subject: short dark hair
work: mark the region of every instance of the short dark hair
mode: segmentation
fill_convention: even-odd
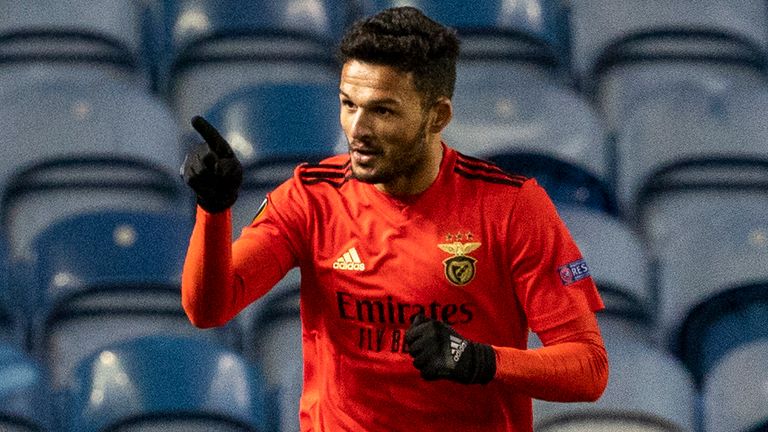
[[[431,19],[414,7],[399,7],[386,9],[372,16],[358,20],[347,30],[340,44],[338,56],[342,64],[352,60],[391,66],[401,71],[413,74],[415,88],[424,96],[424,103],[428,105],[434,102],[440,97],[452,98],[456,79],[456,61],[459,51],[459,41],[454,30],[442,25]]]

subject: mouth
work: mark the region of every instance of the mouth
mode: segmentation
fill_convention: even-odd
[[[380,150],[363,146],[356,146],[354,147],[350,147],[350,154],[354,162],[360,165],[364,165],[372,163],[377,158],[384,153]]]

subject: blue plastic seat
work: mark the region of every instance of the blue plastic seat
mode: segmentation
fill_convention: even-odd
[[[0,144],[9,155],[0,163],[0,188],[2,192],[2,223],[9,242],[11,259],[28,259],[31,239],[46,226],[57,219],[82,211],[100,208],[120,208],[163,211],[177,209],[187,197],[180,184],[177,172],[181,159],[179,132],[168,107],[138,89],[108,81],[97,84],[66,80],[32,82],[7,93],[0,93]]]
[[[539,184],[546,190],[550,197],[556,205],[571,205],[585,207],[614,216],[618,216],[618,208],[612,190],[604,181],[585,169],[562,160],[538,153],[516,152],[506,152],[486,158],[508,172],[536,179]]]
[[[302,333],[299,302],[300,302],[299,277],[298,270],[292,270],[268,295],[254,303],[244,317],[243,322],[246,326],[243,350],[246,357],[262,366],[266,380],[278,400],[280,431],[285,432],[299,430],[299,402],[302,390],[303,380]]]
[[[765,190],[768,178],[768,163],[751,160],[712,160],[682,162],[658,174],[642,192],[638,214],[639,226],[657,260],[658,272],[659,324],[659,339],[665,344],[673,343],[685,319],[694,308],[711,297],[731,287],[768,279],[768,227],[764,218],[768,208]]]
[[[163,42],[165,56],[160,62],[160,88],[178,108],[179,118],[186,123],[192,115],[206,112],[213,102],[243,86],[260,82],[303,81],[338,82],[332,49],[347,21],[348,2],[336,0],[281,1],[277,2],[263,0],[246,2],[234,0],[219,1],[205,0],[164,0],[164,31]]]
[[[248,362],[234,351],[198,339],[167,336],[156,336],[143,338],[112,345],[86,358],[79,366],[75,382],[66,389],[68,408],[64,414],[66,431],[76,432],[129,431],[133,432],[164,431],[192,431],[255,432],[268,431],[273,422],[269,399],[261,370],[254,364]]]
[[[581,167],[600,179],[609,179],[611,175],[611,160],[606,133],[600,118],[587,101],[571,89],[558,84],[552,80],[528,70],[509,70],[493,62],[465,61],[458,64],[456,88],[453,99],[454,117],[443,133],[446,142],[464,153],[482,158],[494,154],[522,151],[550,156]]]
[[[702,393],[704,412],[703,431],[708,432],[757,432],[764,431],[768,422],[768,406],[765,401],[768,372],[768,341],[761,339],[742,346],[732,351],[725,357],[707,374]]]
[[[65,3],[42,0],[31,0],[23,2],[3,2],[0,8],[0,69],[5,77],[18,73],[22,73],[29,68],[63,72],[74,68],[82,75],[97,75],[101,72],[107,72],[109,76],[143,85],[149,85],[148,66],[144,61],[142,29],[143,8],[139,3],[116,0],[105,0],[96,5],[86,0],[70,1]]]
[[[752,91],[713,91],[693,82],[667,87],[646,95],[637,105],[632,114],[624,124],[616,142],[616,190],[621,208],[631,220],[636,211],[641,190],[660,172],[668,172],[672,166],[698,161],[728,159],[768,161],[768,132],[758,114],[746,114],[753,110],[762,111],[768,107],[768,92],[765,88]],[[738,174],[738,165],[733,173]],[[685,172],[692,172],[691,166]],[[718,170],[728,170],[722,166]]]
[[[0,342],[0,430],[11,432],[37,432],[50,430],[54,419],[50,414],[53,407],[50,403],[50,395],[47,385],[44,371],[36,362],[20,349],[6,342]]]
[[[535,430],[549,432],[583,432],[600,430],[662,432],[694,431],[694,419],[696,391],[693,381],[684,366],[670,354],[657,348],[645,339],[638,338],[636,332],[641,329],[634,329],[623,320],[612,315],[605,316],[601,315],[599,321],[609,359],[610,369],[608,385],[600,399],[593,403],[557,403],[534,400]]]
[[[27,309],[32,311],[31,338],[32,351],[44,361],[49,370],[52,386],[60,390],[70,379],[75,365],[90,353],[97,351],[109,343],[158,333],[202,336],[226,344],[237,340],[234,326],[203,333],[193,326],[182,309],[179,282],[192,220],[180,214],[103,212],[81,215],[56,223],[40,234],[35,243],[37,260],[36,271],[39,299]]]
[[[640,236],[627,224],[621,219],[584,207],[568,205],[562,205],[557,209],[589,266],[591,275],[599,290],[608,312],[650,324],[653,320],[656,309],[656,300],[653,288],[652,267],[652,257]]]
[[[759,0],[724,2],[717,0],[706,0],[694,2],[681,2],[673,0],[656,0],[630,3],[607,0],[577,0],[572,3],[571,25],[573,30],[572,53],[574,68],[583,81],[585,89],[593,94],[608,119],[609,128],[614,129],[629,114],[631,106],[645,91],[685,81],[693,81],[706,86],[722,88],[759,85],[764,87],[768,74],[768,63],[765,54],[768,38],[764,29],[765,4]]]
[[[731,287],[711,296],[692,308],[683,322],[675,348],[678,355],[692,372],[695,379],[700,383],[720,360],[739,347],[760,340],[768,340],[768,282],[758,282],[751,284]]]
[[[436,21],[456,29],[462,41],[462,57],[470,58],[502,59],[515,62],[536,64],[545,68],[565,72],[568,68],[568,54],[569,34],[567,22],[567,10],[561,2],[546,0],[529,0],[514,2],[507,2],[499,0],[478,2],[469,2],[458,0],[397,1],[393,0],[361,0],[363,15],[370,15],[387,8],[398,6],[414,6]]]

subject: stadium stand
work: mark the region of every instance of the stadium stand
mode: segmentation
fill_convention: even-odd
[[[337,83],[337,69],[332,49],[347,21],[346,2],[337,0],[316,0],[275,2],[266,0],[245,2],[233,0],[221,1],[199,0],[168,0],[163,2],[163,37],[161,43],[164,47],[165,59],[161,61],[160,88],[173,103],[183,124],[187,123],[192,116],[205,112],[225,95],[247,85],[265,82]]]
[[[144,53],[142,26],[144,17],[141,2],[127,2],[119,0],[102,0],[96,8],[92,2],[82,0],[63,2],[44,0],[30,0],[22,2],[3,2],[0,6],[0,69],[3,80],[13,81],[18,76],[30,74],[72,74],[73,68],[80,77],[90,76],[107,77],[132,83],[149,91],[150,71]]]
[[[611,367],[608,385],[602,397],[595,403],[554,403],[534,400],[535,430],[545,432],[627,431],[648,432],[675,432],[695,430],[694,413],[696,390],[688,372],[681,363],[671,355],[654,347],[646,338],[638,337],[639,326],[634,323],[628,324],[625,319],[611,314],[600,314],[599,320]]]
[[[0,430],[7,432],[40,432],[52,430],[54,417],[50,415],[52,409],[44,371],[32,358],[16,346],[3,341],[0,345]]]
[[[732,351],[743,345],[759,340],[768,340],[768,285],[765,281],[730,287],[710,296],[692,308],[683,321],[674,349],[700,384],[715,365]]]
[[[98,85],[62,80],[25,83],[14,91],[0,94],[0,145],[9,152],[0,165],[0,188],[3,194],[0,204],[2,225],[8,240],[11,260],[29,259],[29,244],[36,233],[55,220],[80,211],[102,208],[125,208],[155,210],[174,210],[187,198],[176,175],[181,158],[178,140],[179,132],[167,107],[136,88],[112,82],[103,82]]]
[[[99,350],[107,344],[146,335],[159,334],[195,335],[223,343],[236,343],[239,338],[232,326],[203,332],[191,325],[182,308],[179,283],[182,264],[191,227],[189,218],[184,215],[116,212],[85,213],[56,223],[42,232],[35,242],[35,252],[37,256],[36,274],[40,296],[31,321],[30,340],[31,351],[49,368],[52,388],[59,390],[66,385],[77,363],[91,353]]]
[[[717,0],[705,0],[694,2],[682,2],[674,0],[654,0],[639,2],[619,2],[608,0],[576,0],[572,2],[571,18],[573,66],[586,92],[592,95],[605,116],[610,129],[615,130],[624,118],[630,115],[635,101],[646,91],[682,81],[693,81],[706,87],[727,88],[766,86],[768,74],[767,42],[765,2],[758,0],[747,0],[736,2],[724,2]]]
[[[376,0],[360,0],[362,13],[367,16],[389,7],[402,6],[415,6],[434,19],[457,30],[462,40],[462,59],[493,59],[510,64],[534,65],[555,75],[569,76],[568,44],[569,40],[568,21],[568,11],[563,2],[550,0],[527,0],[516,2],[493,0],[478,2],[470,2],[459,0],[428,0],[424,1]]]
[[[765,402],[768,385],[768,342],[764,339],[760,339],[734,350],[721,360],[707,375],[703,391],[704,407],[704,432],[763,432],[768,426],[768,406]]]
[[[453,99],[454,105],[454,117],[443,134],[446,142],[467,154],[479,157],[487,157],[495,154],[520,151],[543,154],[581,167],[601,179],[609,179],[611,158],[608,152],[607,137],[601,120],[587,101],[571,89],[524,70],[499,72],[493,62],[483,61],[464,61],[459,63],[457,73],[457,83]]]
[[[667,345],[673,342],[683,323],[692,309],[712,296],[731,287],[766,279],[768,264],[768,228],[765,221],[765,215],[768,208],[765,191],[768,186],[768,162],[745,159],[712,159],[684,162],[656,175],[642,193],[638,214],[639,226],[657,260],[657,287],[659,299],[658,331],[659,341]]]
[[[273,424],[270,396],[266,393],[263,375],[256,364],[246,362],[239,354],[216,344],[193,338],[175,337],[165,335],[136,339],[109,346],[83,360],[78,369],[76,383],[68,387],[65,394],[64,431],[73,432],[209,432],[257,432],[270,431]]]
[[[328,108],[338,106],[338,90],[335,85],[306,83],[278,83],[249,86],[225,97],[217,103],[204,116],[215,126],[228,141],[244,166],[245,176],[241,192],[233,210],[233,235],[238,236],[241,228],[251,223],[267,193],[292,176],[295,167],[302,162],[317,162],[333,154],[339,143],[346,145],[339,123],[337,110]],[[198,136],[194,142],[201,142]]]
[[[261,365],[268,384],[278,399],[280,432],[291,432],[299,429],[299,402],[303,380],[302,332],[299,305],[299,294],[298,273],[295,269],[287,275],[266,297],[259,300],[247,314],[243,322],[249,326],[245,332],[244,354],[248,359]]]
[[[562,205],[557,209],[589,266],[591,275],[597,286],[608,311],[649,325],[655,319],[656,303],[652,273],[652,257],[642,239],[633,229],[622,220],[588,208],[570,205]]]
[[[667,86],[647,95],[638,103],[633,115],[626,120],[616,141],[616,192],[620,206],[629,220],[636,214],[642,188],[662,172],[671,172],[674,165],[711,159],[739,159],[761,161],[768,160],[767,131],[755,114],[745,117],[744,112],[752,110],[762,111],[768,107],[768,87],[761,89],[756,95],[751,92],[713,92],[695,83],[683,83],[673,86]],[[737,166],[732,170],[735,175],[741,167]],[[693,168],[689,167],[684,170],[693,174]]]

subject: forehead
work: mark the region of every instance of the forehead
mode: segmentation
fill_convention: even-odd
[[[405,72],[391,66],[368,63],[353,60],[344,64],[341,72],[340,91],[349,97],[363,100],[392,99],[401,103],[411,103],[421,101],[421,96],[415,87],[413,80],[413,73]]]

